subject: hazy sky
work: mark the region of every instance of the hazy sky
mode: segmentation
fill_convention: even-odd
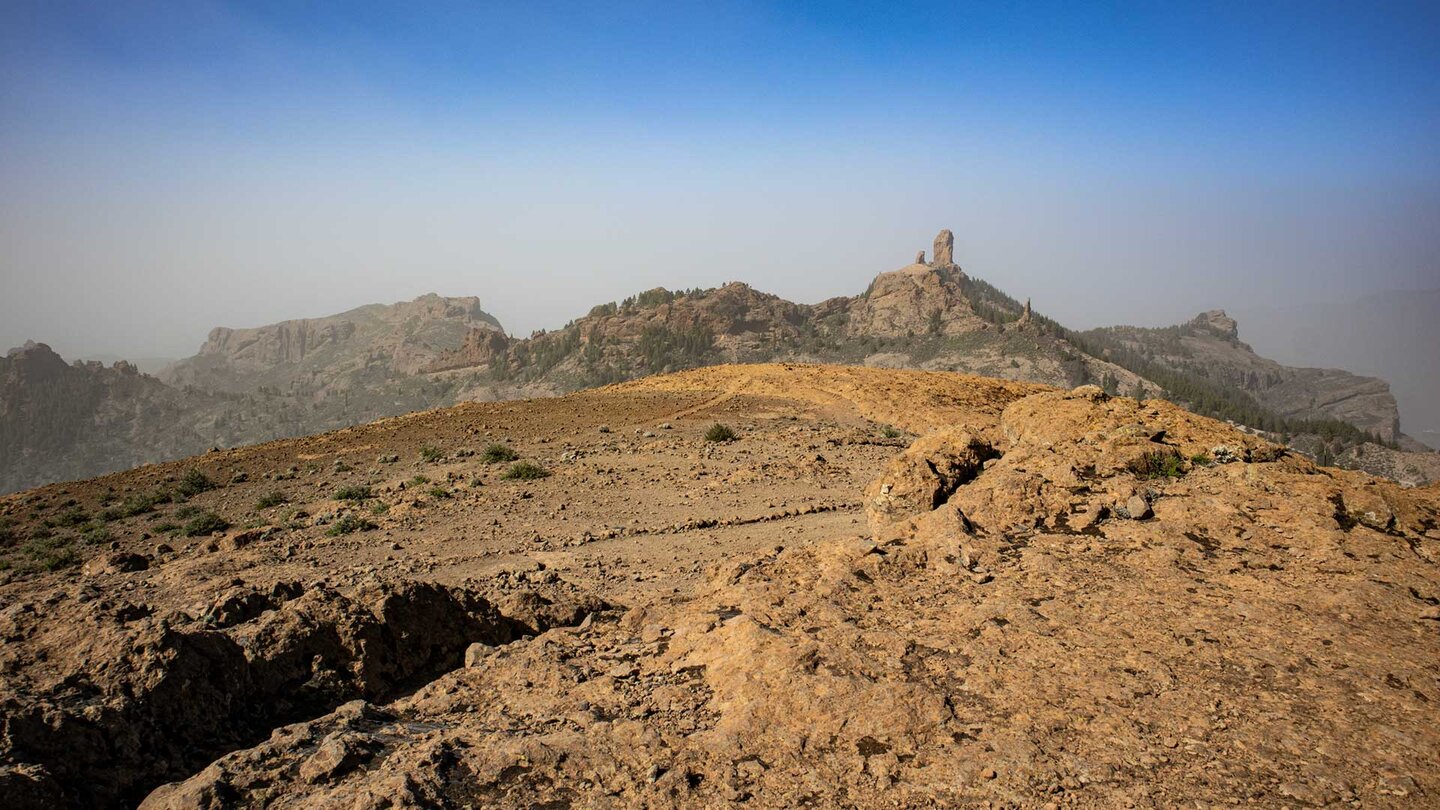
[[[801,302],[860,292],[876,273],[906,264],[940,227],[953,228],[961,265],[1070,325],[1175,322],[1203,309],[1300,298],[1333,299],[1379,290],[1440,286],[1440,4],[1372,2],[854,4],[678,2],[626,3],[95,2],[0,0],[0,350],[32,336],[67,350],[139,356],[191,354],[212,325],[245,326],[437,293],[475,296],[514,333],[559,326],[595,304],[658,285],[689,288],[739,280]]]

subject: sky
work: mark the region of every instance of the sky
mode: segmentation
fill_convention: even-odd
[[[1429,2],[982,3],[446,3],[0,0],[0,350],[33,337],[69,354],[178,357],[194,353],[212,326],[249,326],[426,294],[473,295],[515,335],[558,326],[600,304],[652,287],[689,288],[738,280],[802,303],[862,292],[874,274],[906,265],[942,226],[954,230],[959,264],[1070,326],[1175,323],[1205,309],[1344,299],[1383,291],[1440,288],[1440,3]]]

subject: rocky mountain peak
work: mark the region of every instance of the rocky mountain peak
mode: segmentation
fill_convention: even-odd
[[[35,383],[55,378],[65,372],[68,367],[63,358],[51,349],[48,344],[27,340],[23,346],[13,348],[8,351],[5,358],[6,375],[20,381]]]
[[[1237,321],[1227,315],[1224,310],[1210,310],[1197,315],[1191,322],[1192,326],[1207,330],[1220,337],[1232,340],[1238,339],[1238,326]]]

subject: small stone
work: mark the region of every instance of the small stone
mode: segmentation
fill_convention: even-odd
[[[480,666],[488,654],[493,650],[493,646],[480,642],[476,642],[469,645],[466,650],[464,658],[464,664],[466,668],[475,668]]]
[[[992,767],[987,767],[981,771],[981,778],[988,780],[993,780],[997,778],[998,774],[996,770]]]
[[[310,757],[300,767],[300,777],[310,783],[329,781],[347,773],[370,758],[374,750],[353,737],[342,732],[335,732],[325,738]]]
[[[636,676],[640,670],[632,663],[623,663],[609,669],[606,673],[609,676],[616,679],[625,679]]]
[[[1313,787],[1298,782],[1289,782],[1280,784],[1278,791],[1282,795],[1313,806],[1323,806],[1326,802],[1324,795]]]
[[[1418,786],[1413,778],[1407,775],[1399,774],[1385,774],[1379,779],[1378,790],[1381,794],[1403,797],[1418,794],[1419,790]]]
[[[1137,494],[1130,497],[1126,502],[1125,507],[1125,511],[1129,518],[1136,520],[1142,520],[1149,517],[1153,514],[1149,503],[1145,498]]]

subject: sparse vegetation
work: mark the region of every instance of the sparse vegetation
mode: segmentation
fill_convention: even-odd
[[[440,449],[431,445],[425,445],[420,448],[419,454],[422,460],[428,463],[434,463],[444,459],[444,452]]]
[[[1137,478],[1146,479],[1169,478],[1178,478],[1185,473],[1185,460],[1178,451],[1169,449],[1148,452],[1130,464],[1129,469]]]
[[[519,457],[518,453],[506,445],[497,443],[493,443],[486,448],[482,455],[482,459],[485,463],[492,464],[510,462],[515,460]]]
[[[42,537],[33,536],[19,548],[22,559],[19,568],[28,571],[54,571],[79,563],[79,555],[75,548],[73,538],[46,535]]]
[[[522,461],[511,465],[501,477],[504,480],[536,480],[548,477],[553,473],[543,467],[528,461]]]
[[[437,499],[447,499],[451,497],[451,493],[446,487],[440,486],[434,486],[426,493],[431,497]]]
[[[720,423],[715,423],[705,432],[704,437],[705,441],[718,443],[734,441],[737,437],[736,432],[728,426]]]
[[[382,515],[388,512],[390,508],[390,505],[382,501],[376,501],[370,508],[371,513],[375,515]]]
[[[230,527],[229,522],[214,512],[205,511],[199,514],[185,524],[183,528],[184,534],[189,537],[205,536],[224,531]]]
[[[256,509],[266,509],[281,505],[288,502],[288,497],[279,491],[272,491],[263,495],[256,501]]]
[[[202,511],[199,507],[192,504],[185,504],[174,510],[173,517],[183,520],[198,516]]]
[[[120,509],[122,516],[127,517],[148,513],[153,511],[156,505],[169,502],[173,499],[167,491],[157,491],[152,493],[145,493],[128,496],[121,502]]]
[[[216,484],[200,470],[191,467],[181,478],[176,487],[176,491],[183,496],[188,498],[216,488]]]
[[[347,513],[330,526],[326,533],[330,536],[337,536],[360,531],[368,531],[378,528],[377,524],[362,516],[352,513]]]
[[[71,506],[58,514],[53,520],[53,525],[63,527],[74,527],[88,522],[89,518],[88,514],[79,506]]]
[[[903,434],[903,432],[893,426],[887,424],[887,425],[882,426],[880,434],[883,438],[890,439],[900,438]]]
[[[430,482],[430,478],[422,474],[418,474],[408,481],[408,486],[419,486]]]
[[[335,500],[358,502],[368,499],[372,497],[372,492],[370,486],[356,485],[352,485],[339,488],[334,495]]]
[[[1192,455],[1189,460],[1192,465],[1197,466],[1208,466],[1214,462],[1208,453],[1201,451]]]

